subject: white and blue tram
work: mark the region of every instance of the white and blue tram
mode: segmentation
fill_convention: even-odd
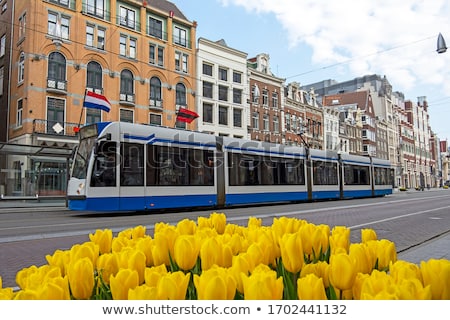
[[[228,206],[280,202],[287,202],[340,199],[362,197],[383,196],[392,193],[392,170],[388,161],[368,157],[340,154],[336,152],[225,137],[184,130],[119,122],[103,122],[82,127],[79,133],[80,141],[74,156],[67,194],[69,209],[93,211],[134,211],[173,208],[206,207],[220,208]]]

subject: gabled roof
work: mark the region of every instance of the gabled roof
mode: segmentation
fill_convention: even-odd
[[[370,92],[366,90],[365,91],[361,91],[342,93],[330,95],[323,96],[323,105],[332,107],[342,105],[354,104],[356,103],[358,107],[362,110],[368,111],[369,102],[371,101]]]
[[[164,12],[167,12],[168,15],[171,10],[174,14],[174,16],[183,19],[187,21],[189,21],[187,17],[180,11],[176,5],[171,2],[164,0],[147,0],[148,5],[157,9]]]

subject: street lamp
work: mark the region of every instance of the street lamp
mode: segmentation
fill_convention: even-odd
[[[441,33],[439,33],[437,41],[437,50],[436,50],[439,54],[441,53],[445,53],[447,50],[446,44],[444,39]]]

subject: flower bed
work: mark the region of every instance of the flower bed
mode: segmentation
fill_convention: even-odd
[[[156,223],[153,237],[146,234],[146,227],[140,226],[124,230],[113,236],[111,229],[99,230],[89,236],[90,241],[75,245],[69,250],[57,250],[51,255],[46,256],[47,264],[39,267],[32,266],[19,271],[16,276],[18,291],[8,288],[3,288],[0,277],[0,299],[134,299],[161,299],[165,300],[198,299],[228,300],[237,299],[412,299],[450,299],[450,261],[433,259],[421,262],[420,266],[397,259],[395,244],[387,239],[378,240],[374,229],[361,229],[361,243],[350,243],[350,228],[339,226],[316,225],[303,220],[284,217],[274,219],[271,226],[263,226],[260,219],[250,218],[246,227],[228,223],[223,213],[212,213],[208,218],[200,217],[196,221],[185,219],[174,225]]]

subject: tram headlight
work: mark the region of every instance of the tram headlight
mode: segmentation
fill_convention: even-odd
[[[80,183],[78,187],[76,192],[77,192],[78,195],[83,194],[84,194],[84,189],[85,185],[84,183]]]

